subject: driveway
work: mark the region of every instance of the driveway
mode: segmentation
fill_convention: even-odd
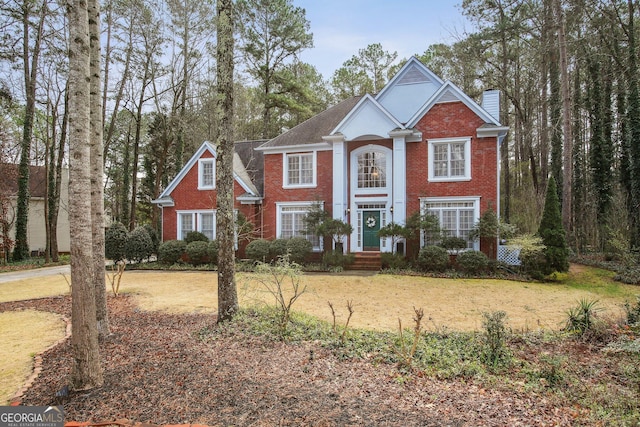
[[[0,273],[0,283],[3,283],[20,280],[28,278],[49,276],[59,274],[70,274],[70,265],[63,265],[61,266],[47,267],[34,269],[11,272],[6,272]]]

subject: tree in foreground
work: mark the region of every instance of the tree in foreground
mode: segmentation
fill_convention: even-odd
[[[555,179],[551,177],[548,184],[543,214],[538,231],[538,235],[542,238],[544,245],[546,246],[545,253],[546,264],[543,268],[543,274],[550,274],[555,271],[561,272],[565,272],[569,270],[568,251],[564,227],[563,228],[560,206]]]
[[[216,181],[217,193],[217,239],[219,244],[218,267],[218,322],[231,319],[238,310],[238,300],[235,280],[234,237],[235,226],[233,206],[234,193],[233,188],[233,154],[234,150],[233,133],[233,73],[234,69],[233,58],[234,50],[233,27],[233,5],[232,0],[218,0],[217,5],[218,24],[217,29],[217,62],[219,133],[217,139]]]
[[[70,168],[69,199],[72,302],[72,339],[73,363],[70,381],[73,390],[85,390],[101,386],[104,381],[99,352],[95,294],[92,282],[93,275],[93,257],[90,150],[90,54],[88,4],[83,0],[74,0],[68,4],[69,40],[69,75],[70,107],[69,164]]]

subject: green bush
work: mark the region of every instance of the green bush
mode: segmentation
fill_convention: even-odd
[[[418,258],[418,266],[421,270],[426,271],[441,272],[446,270],[449,265],[449,254],[444,248],[437,246],[426,246],[420,250]]]
[[[464,238],[453,236],[446,236],[442,238],[442,239],[439,245],[443,248],[447,250],[455,251],[457,253],[462,250],[466,249],[468,246],[467,242]]]
[[[212,240],[208,242],[207,255],[208,253],[209,263],[215,265],[219,264],[218,263],[218,254],[219,246],[217,240]]]
[[[397,254],[389,253],[381,253],[381,263],[383,269],[389,269],[398,270],[405,269],[409,266],[409,262],[407,260],[404,255],[396,253]]]
[[[329,267],[338,267],[343,268],[353,263],[355,256],[352,254],[345,254],[341,251],[328,251],[323,254],[322,261],[323,265]]]
[[[190,263],[195,266],[208,263],[208,257],[208,250],[209,242],[203,241],[193,241],[186,245],[185,251]]]
[[[207,236],[204,233],[196,231],[191,231],[186,234],[184,241],[185,240],[187,244],[191,243],[195,241],[201,241],[208,242],[209,240]]]
[[[153,249],[153,254],[157,254],[160,243],[160,242],[157,230],[152,226],[149,224],[145,224],[144,227],[147,231],[152,241]]]
[[[139,262],[150,257],[153,253],[153,243],[147,231],[144,227],[140,226],[135,229],[129,234],[125,247],[126,258],[131,261]]]
[[[489,258],[482,251],[466,251],[459,254],[456,259],[458,267],[463,271],[468,274],[476,274],[481,272],[486,271],[489,265]]]
[[[305,238],[301,237],[294,237],[287,240],[287,250],[289,255],[290,261],[299,264],[304,264],[307,258],[311,253],[313,249],[312,243]]]
[[[287,247],[288,239],[276,239],[270,242],[269,254],[272,260],[277,260],[278,258],[287,254]]]
[[[504,311],[495,311],[490,313],[486,312],[483,313],[483,349],[483,360],[486,365],[496,368],[503,365],[508,362],[510,355],[506,344],[508,331],[505,324],[506,314]]]
[[[119,222],[115,222],[105,231],[105,257],[116,262],[126,259],[126,247],[128,236],[128,232],[125,226]]]
[[[270,242],[265,239],[258,239],[250,242],[245,249],[245,253],[248,258],[254,261],[258,261],[263,262],[269,260],[270,246]]]
[[[184,240],[170,240],[164,242],[159,246],[158,253],[158,258],[161,263],[170,265],[174,264],[180,260],[185,252],[187,244]]]

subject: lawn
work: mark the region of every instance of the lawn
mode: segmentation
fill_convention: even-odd
[[[327,301],[332,302],[336,310],[339,324],[343,323],[347,314],[347,301],[353,302],[354,314],[349,327],[379,330],[397,330],[398,318],[402,319],[403,326],[412,327],[413,308],[423,308],[426,316],[424,326],[431,331],[455,330],[464,331],[481,329],[482,312],[504,310],[507,314],[507,325],[516,330],[559,330],[564,323],[567,311],[581,300],[597,300],[605,315],[615,318],[621,315],[624,301],[633,301],[639,288],[613,282],[611,273],[601,270],[579,267],[549,283],[533,283],[488,279],[443,279],[363,273],[325,274],[305,274],[300,278],[307,289],[294,306],[294,310],[305,312],[325,320],[333,321]],[[126,271],[122,280],[121,291],[130,296],[131,302],[145,313],[163,313],[167,316],[176,316],[169,323],[180,323],[183,314],[188,313],[197,316],[216,312],[216,299],[217,276],[215,272],[158,272]],[[10,341],[24,343],[30,348],[19,356],[16,350],[0,356],[0,360],[12,360],[16,367],[3,368],[3,372],[18,369],[28,370],[33,355],[47,346],[38,342],[27,343],[23,337],[57,336],[54,332],[65,333],[59,316],[45,314],[52,323],[36,323],[35,319],[17,316],[43,314],[36,311],[6,311],[0,315],[0,322],[15,334]],[[40,278],[0,284],[0,302],[32,299],[39,295],[46,296],[68,294],[69,288],[63,276],[52,276],[44,280]],[[241,306],[246,307],[273,303],[273,296],[264,290],[253,274],[238,273],[237,284]],[[136,314],[115,310],[111,315],[113,322],[135,325]],[[0,401],[14,393],[22,381],[14,379],[6,385],[0,385]],[[38,308],[57,303],[55,298],[51,302],[23,305]],[[244,351],[254,351],[249,345]],[[10,326],[20,324],[19,330]],[[63,356],[68,350],[60,350]]]

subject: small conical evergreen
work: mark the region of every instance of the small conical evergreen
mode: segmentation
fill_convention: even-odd
[[[546,247],[545,252],[546,264],[543,268],[543,273],[548,275],[555,271],[561,272],[565,272],[569,270],[568,253],[564,229],[563,227],[560,206],[555,179],[551,177],[548,184],[543,214],[538,231],[538,235],[542,238],[543,242]]]

